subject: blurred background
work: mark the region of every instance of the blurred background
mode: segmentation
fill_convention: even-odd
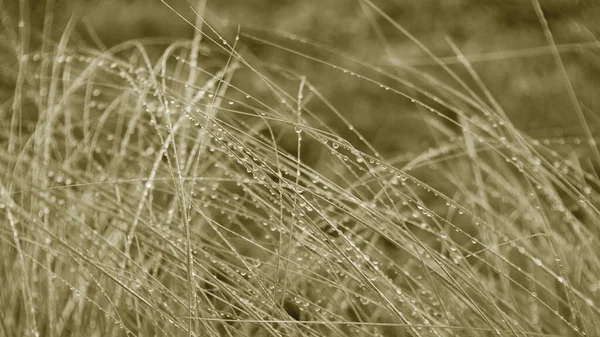
[[[392,20],[399,24],[461,76],[472,89],[477,87],[457,59],[452,43],[462,52],[516,127],[538,136],[553,132],[581,132],[561,73],[554,60],[539,20],[530,1],[517,0],[487,1],[458,0],[438,1],[429,0],[417,1],[397,0],[373,2]],[[206,21],[222,35],[232,37],[239,25],[242,33],[266,40],[359,72],[361,68],[339,56],[324,52],[319,48],[281,37],[281,31],[311,40],[353,56],[401,78],[418,81],[408,68],[431,75],[456,88],[458,84],[415,43],[365,2],[352,0],[289,1],[282,0],[255,0],[251,1],[206,1]],[[383,92],[377,87],[351,76],[343,77],[340,72],[255,39],[242,36],[242,42],[258,59],[291,68],[305,75],[367,137],[383,152],[411,149],[427,140],[422,131],[412,134],[422,126],[413,116],[420,113],[408,100]],[[598,123],[600,77],[600,45],[597,41],[600,31],[600,6],[598,1],[539,0],[571,82],[590,124]],[[128,39],[153,36],[191,37],[191,26],[159,0],[103,0],[87,4],[87,19],[105,45],[112,45]],[[183,0],[168,0],[168,4],[193,23],[194,15],[190,4]],[[390,142],[390,135],[399,135],[398,142]],[[323,106],[312,106],[317,112]],[[480,96],[482,91],[474,89]]]
[[[393,76],[431,92],[445,92],[443,85],[465,92],[464,88],[448,74],[448,69],[456,72],[468,88],[481,98],[485,95],[456,55],[461,52],[515,126],[535,137],[580,134],[581,129],[566,87],[572,85],[590,126],[598,124],[600,77],[600,45],[597,41],[600,31],[600,6],[597,0],[539,0],[570,81],[566,81],[557,64],[532,2],[520,0],[373,1],[385,15],[381,15],[366,1],[346,0],[292,1],[285,0],[221,1],[205,1],[204,17],[207,23],[225,38],[232,39],[239,27],[241,34],[240,51],[266,66],[277,65],[303,75],[370,141],[385,155],[425,148],[431,140],[424,130],[423,111],[406,99],[353,76],[345,76],[338,70],[321,63],[328,62],[385,83],[390,81],[390,87],[431,104],[415,90],[385,78]],[[82,17],[76,29],[82,40],[96,47],[100,44],[108,48],[130,39],[163,37],[182,39],[194,36],[190,23],[195,21],[194,9],[199,5],[195,0],[100,0],[58,0],[53,2],[54,38],[60,37],[69,17]],[[43,28],[47,1],[32,1],[29,5],[32,29]],[[318,113],[326,108],[320,100],[316,100],[307,107]],[[18,17],[18,2],[10,0],[5,6]],[[435,62],[415,41],[420,43],[441,59]],[[342,124],[338,131],[342,137],[354,137]],[[323,61],[317,62],[284,49],[284,47]],[[327,119],[330,114],[323,112],[323,118],[335,128],[339,121]],[[362,61],[362,66],[343,56],[341,52]],[[368,69],[364,65],[379,68],[379,73]],[[452,111],[442,111],[454,119]],[[292,36],[305,38],[310,44]],[[440,82],[432,83],[427,76]],[[162,47],[156,47],[156,57]]]

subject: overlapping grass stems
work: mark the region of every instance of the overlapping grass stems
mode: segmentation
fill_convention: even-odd
[[[412,81],[326,47],[290,35],[280,36],[297,48],[293,49],[272,42],[272,46],[309,59],[301,50],[308,46],[330,53],[353,68],[338,66],[313,57],[312,61],[339,70],[339,78],[352,77],[379,89],[383,98],[410,99],[435,143],[425,149],[416,148],[409,154],[383,155],[323,96],[309,77],[239,52],[245,39],[270,43],[266,38],[242,33],[227,42],[202,21],[199,8],[195,38],[168,44],[159,60],[152,60],[145,51],[154,40],[127,42],[105,51],[73,42],[71,23],[58,43],[47,38],[47,32],[28,32],[26,12],[2,31],[2,78],[6,81],[1,103],[1,195],[0,331],[6,336],[490,336],[600,336],[597,291],[600,287],[598,178],[591,168],[599,163],[591,126],[582,118],[585,132],[568,137],[533,138],[516,129],[457,47],[453,47],[476,87],[469,87],[422,44],[414,40],[455,81],[447,84],[408,66]],[[385,18],[402,34],[411,35],[367,0],[361,3]],[[321,101],[328,111],[310,111],[307,101]],[[367,113],[377,119],[377,107]]]

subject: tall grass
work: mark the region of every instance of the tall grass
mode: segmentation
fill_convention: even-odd
[[[285,33],[241,29],[227,40],[205,22],[203,2],[181,17],[196,28],[191,40],[137,39],[106,48],[78,36],[76,15],[65,25],[59,40],[52,37],[53,1],[47,0],[44,27],[36,31],[24,0],[15,15],[4,15],[1,33],[2,73],[0,146],[0,287],[0,336],[599,336],[600,214],[600,181],[595,170],[600,163],[594,124],[587,119],[562,60],[563,47],[556,45],[540,4],[532,3],[548,46],[539,57],[553,57],[572,110],[558,113],[578,117],[579,125],[555,136],[549,129],[520,131],[470,62],[451,39],[458,71],[443,60],[369,0],[359,2],[367,14],[382,19],[416,44],[436,67],[436,74],[400,62],[394,71],[345,54],[329,46]],[[334,84],[358,83],[388,102],[404,107],[413,133],[430,141],[424,148],[397,134],[367,134],[322,91],[330,84],[312,81],[318,76],[253,56],[244,46],[251,43],[266,45],[335,75]],[[371,141],[379,136],[389,143],[406,140],[410,151],[382,150]],[[363,118],[378,120],[379,106],[369,106]],[[389,43],[380,35],[384,53],[394,56]]]

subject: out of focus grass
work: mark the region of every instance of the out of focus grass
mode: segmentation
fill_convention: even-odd
[[[599,336],[600,266],[598,112],[600,7],[591,1],[339,1],[164,1],[0,1],[0,252],[0,336]]]

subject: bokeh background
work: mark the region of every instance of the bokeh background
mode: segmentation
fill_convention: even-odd
[[[343,76],[340,71],[274,46],[285,47],[372,77],[380,82],[386,79],[338,55],[327,52],[321,47],[286,38],[283,34],[292,34],[355,57],[392,75],[435,91],[435,86],[424,84],[422,77],[427,74],[461,91],[457,82],[406,35],[362,1],[347,0],[292,1],[276,0],[234,1],[206,1],[205,19],[219,34],[231,39],[239,27],[244,52],[267,65],[276,64],[306,76],[355,127],[385,155],[427,147],[429,138],[421,117],[424,113],[406,99],[384,92],[375,86],[355,77]],[[374,1],[388,16],[435,54],[479,95],[484,96],[458,59],[452,44],[464,55],[516,127],[536,137],[581,134],[581,128],[566,89],[567,84],[555,60],[531,1],[515,0],[477,0],[417,1]],[[84,18],[77,27],[82,39],[93,45],[99,41],[109,47],[130,39],[154,37],[191,38],[194,29],[183,18],[194,23],[196,0],[167,0],[167,5],[159,0],[64,0],[55,2],[54,18],[55,36],[59,37],[69,17],[80,16]],[[600,77],[600,45],[597,41],[600,31],[600,2],[589,0],[539,0],[574,90],[590,125],[598,124]],[[32,26],[42,27],[46,7],[31,2]],[[328,109],[316,101],[309,108],[317,112]],[[396,84],[395,89],[419,97],[415,92]],[[353,137],[344,127],[340,127],[341,136]],[[90,31],[98,36],[90,40]]]

